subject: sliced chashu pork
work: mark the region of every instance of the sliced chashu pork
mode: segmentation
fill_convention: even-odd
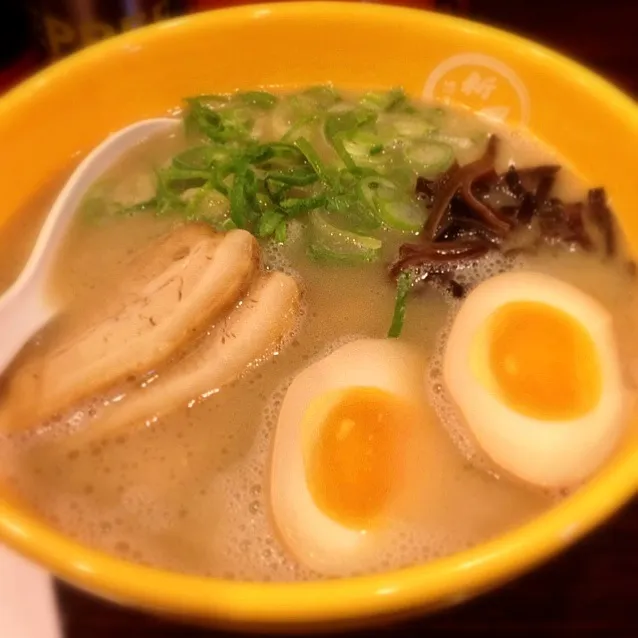
[[[298,319],[300,306],[300,292],[296,280],[280,271],[260,275],[241,302],[206,336],[180,359],[158,373],[158,378],[144,388],[136,389],[123,399],[103,409],[85,428],[75,431],[67,441],[69,445],[81,445],[108,436],[125,427],[149,423],[180,407],[186,406],[190,401],[204,398],[212,392],[233,381],[250,367],[271,356],[291,333]]]
[[[37,353],[14,372],[0,408],[0,429],[16,429],[41,422],[75,403],[127,378],[145,373],[161,364],[185,346],[237,302],[248,288],[259,266],[259,247],[253,236],[241,230],[218,234],[204,226],[184,226],[158,241],[131,264],[131,276],[128,284],[120,286],[115,299],[108,300],[105,313],[94,312],[91,326],[70,335],[54,349]]]

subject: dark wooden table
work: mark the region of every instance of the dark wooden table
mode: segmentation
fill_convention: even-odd
[[[453,634],[479,636],[533,636],[608,635],[612,637],[636,636],[638,627],[638,502],[634,502],[601,529],[564,554],[543,567],[494,593],[484,596],[461,607],[374,633],[374,635],[438,635]],[[517,31],[548,44],[584,62],[609,77],[634,95],[638,93],[638,0],[470,0],[470,14],[474,17]],[[57,592],[68,638],[210,638],[227,634],[183,627],[97,601],[60,584]]]

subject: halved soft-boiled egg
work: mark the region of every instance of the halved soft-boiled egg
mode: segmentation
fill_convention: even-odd
[[[543,274],[531,272],[512,272],[491,278],[478,286],[468,295],[453,323],[444,354],[444,378],[447,389],[481,448],[499,466],[528,482],[548,487],[566,487],[583,480],[600,466],[616,445],[625,423],[627,394],[623,384],[611,314],[595,300],[572,285]]]
[[[284,543],[302,564],[323,573],[333,574],[369,568],[379,562],[379,554],[390,549],[390,532],[414,515],[417,501],[415,494],[424,494],[427,442],[427,422],[423,381],[425,361],[407,345],[391,340],[362,339],[348,343],[305,369],[292,382],[283,401],[275,434],[271,471],[270,494],[274,521]]]

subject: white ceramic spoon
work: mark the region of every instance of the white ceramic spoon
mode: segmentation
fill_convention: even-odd
[[[34,248],[24,269],[16,281],[0,298],[0,376],[27,341],[60,311],[55,302],[48,298],[47,287],[52,263],[70,222],[89,187],[121,158],[124,153],[149,136],[178,128],[179,120],[172,118],[157,118],[138,122],[111,135],[88,155],[77,168],[56,199],[43,225]]]
[[[25,559],[0,545],[0,637],[5,638],[63,638],[53,587],[52,579],[48,573]]]

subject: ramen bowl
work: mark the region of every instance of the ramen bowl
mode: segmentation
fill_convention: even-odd
[[[176,107],[184,95],[261,87],[291,88],[329,82],[346,89],[404,87],[410,96],[462,105],[510,125],[526,127],[535,136],[559,151],[569,166],[588,183],[605,185],[633,253],[638,247],[638,184],[632,172],[617,167],[638,165],[638,106],[617,89],[576,63],[524,39],[479,24],[432,13],[360,3],[287,3],[221,10],[162,23],[103,42],[45,70],[0,99],[0,171],[3,199],[0,226],[41,186],[112,132],[134,121],[163,114]],[[24,554],[73,585],[111,601],[188,621],[247,630],[310,630],[368,624],[452,605],[502,584],[556,554],[601,523],[633,495],[638,479],[638,436],[632,435],[598,474],[580,490],[535,520],[470,550],[394,572],[362,577],[289,584],[239,582],[183,575],[126,562],[73,541],[42,521],[6,486],[0,489],[0,541]]]

